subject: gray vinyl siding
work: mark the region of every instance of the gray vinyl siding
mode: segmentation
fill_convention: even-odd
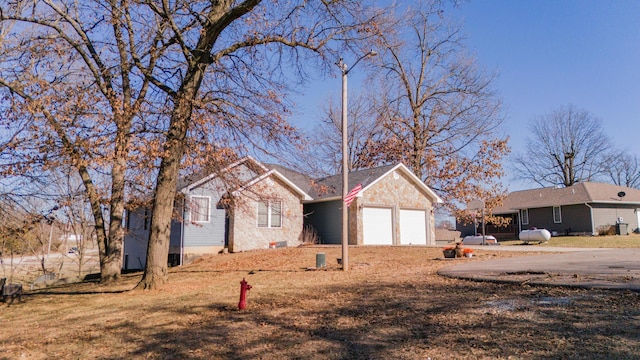
[[[216,208],[218,203],[226,191],[222,182],[216,178],[208,183],[194,189],[186,195],[187,199],[192,196],[204,196],[209,197],[209,217],[207,222],[202,222],[192,223],[190,211],[188,204],[186,213],[184,217],[185,221],[184,226],[182,230],[184,239],[183,244],[184,247],[208,246],[223,246],[225,234],[225,210]]]
[[[583,233],[589,235],[593,234],[592,233],[591,211],[589,207],[583,204],[575,205],[560,206],[561,210],[562,222],[559,224],[555,224],[556,226],[552,231],[557,231],[560,235],[576,233]],[[553,222],[553,211],[551,208],[551,216]]]
[[[561,206],[561,223],[555,223],[553,216],[553,207],[534,208],[529,210],[529,224],[523,225],[523,229],[530,229],[534,228],[542,229],[546,229],[552,232],[557,232],[560,236],[569,233],[582,233],[591,234],[592,230],[590,208],[583,204],[577,205],[569,205]]]
[[[126,220],[127,224],[126,229],[124,245],[124,252],[122,268],[129,270],[139,270],[144,268],[146,261],[146,254],[149,235],[148,225],[150,221],[147,217],[146,221],[147,226],[145,226],[145,217],[149,216],[150,213],[147,209],[146,213],[144,208],[139,208],[134,210],[126,212]]]
[[[534,228],[543,228],[552,231],[557,231],[559,235],[572,234],[597,234],[599,229],[603,227],[615,226],[619,217],[623,217],[623,222],[628,224],[628,232],[632,232],[639,227],[637,217],[636,206],[627,205],[603,204],[589,204],[591,208],[584,204],[561,206],[562,223],[554,223],[553,218],[553,208],[549,207],[529,209],[529,224],[524,226],[529,229]]]
[[[184,225],[184,247],[199,246],[211,246],[224,245],[225,227],[225,210],[215,208],[215,203],[211,206],[214,207],[210,212],[210,221],[206,223],[201,223],[193,224],[189,222]]]
[[[305,216],[304,223],[305,226],[311,226],[316,230],[320,244],[341,244],[342,232],[342,211],[341,207],[343,203],[340,199],[336,201],[330,201],[307,204],[304,205],[304,212]]]
[[[218,207],[218,203],[227,192],[234,189],[229,189],[229,187],[238,187],[237,183],[233,184],[226,183],[221,179],[217,177],[195,188],[191,189],[186,195],[187,200],[192,196],[202,196],[209,197],[209,222],[204,222],[192,223],[190,216],[189,205],[186,206],[184,229],[175,228],[179,247],[180,231],[183,232],[183,247],[216,246],[225,246],[225,228],[226,210]],[[254,172],[244,166],[241,166],[233,171],[233,176],[242,183],[248,181],[256,176]]]

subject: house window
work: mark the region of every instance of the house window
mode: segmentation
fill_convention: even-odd
[[[561,213],[561,208],[558,206],[554,206],[553,209],[553,217],[554,223],[560,223],[562,222]]]
[[[521,211],[521,215],[522,225],[527,225],[529,224],[528,209],[522,209]]]
[[[258,201],[258,227],[275,228],[280,228],[282,225],[282,203],[279,201]]]
[[[210,197],[197,196],[193,196],[190,198],[191,220],[193,222],[209,222],[210,201]]]

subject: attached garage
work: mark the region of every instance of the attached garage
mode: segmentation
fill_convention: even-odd
[[[363,245],[393,245],[393,232],[392,209],[388,208],[364,207],[363,210]]]
[[[423,245],[427,244],[427,227],[426,223],[427,219],[425,210],[409,210],[401,209],[400,212],[399,230],[400,234],[400,245]]]
[[[353,245],[435,245],[434,205],[443,201],[402,163],[370,169],[356,171],[349,174],[349,189],[354,189],[359,185],[360,190],[347,208],[348,215],[348,244]],[[312,201],[304,202],[305,225],[315,229],[321,244],[342,244],[342,212],[344,205],[341,193],[343,180],[341,175],[335,175],[318,181],[308,192],[314,194],[316,186],[324,192]],[[307,181],[301,177],[300,181]]]

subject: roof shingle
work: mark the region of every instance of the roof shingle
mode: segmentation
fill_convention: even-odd
[[[636,204],[640,206],[640,190],[611,184],[590,182],[584,182],[568,187],[561,188],[551,187],[517,191],[510,193],[505,199],[502,206],[494,209],[493,214],[504,214],[517,212],[518,210],[523,209],[547,207],[579,204],[588,203],[607,203],[630,204]],[[622,192],[626,193],[624,197],[617,196]]]

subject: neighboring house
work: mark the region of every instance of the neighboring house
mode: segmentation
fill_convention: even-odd
[[[218,253],[227,247],[230,252],[264,249],[275,243],[279,245],[299,246],[303,239],[303,228],[314,228],[321,244],[340,244],[342,224],[342,175],[315,179],[278,165],[264,165],[251,158],[247,157],[216,173],[195,175],[180,183],[179,190],[184,199],[182,215],[183,221],[173,220],[171,231],[170,258],[171,264],[181,264],[185,257]],[[349,243],[355,245],[418,245],[435,244],[434,205],[443,201],[404,165],[400,164],[350,173],[350,189],[360,183],[363,188],[349,207]],[[139,209],[128,213],[123,269],[141,269],[145,265],[149,210]]]
[[[568,187],[551,187],[512,192],[505,199],[502,207],[494,209],[493,214],[497,216],[510,217],[512,222],[511,226],[502,229],[488,226],[487,233],[503,239],[509,238],[516,239],[520,231],[533,228],[546,229],[559,235],[595,235],[614,226],[618,232],[625,233],[639,230],[640,216],[640,190],[604,183],[585,182]],[[468,235],[473,229],[458,226],[464,235]]]
[[[181,264],[185,258],[218,253],[227,247],[231,253],[268,247],[271,242],[284,243],[288,246],[296,246],[301,243],[303,226],[302,201],[311,198],[276,170],[268,169],[250,157],[246,157],[217,172],[192,176],[179,182],[178,190],[182,195],[183,203],[177,206],[181,211],[182,221],[172,220],[169,255],[169,262],[173,265]],[[123,269],[141,269],[145,266],[150,214],[149,209],[140,208],[127,214]]]

